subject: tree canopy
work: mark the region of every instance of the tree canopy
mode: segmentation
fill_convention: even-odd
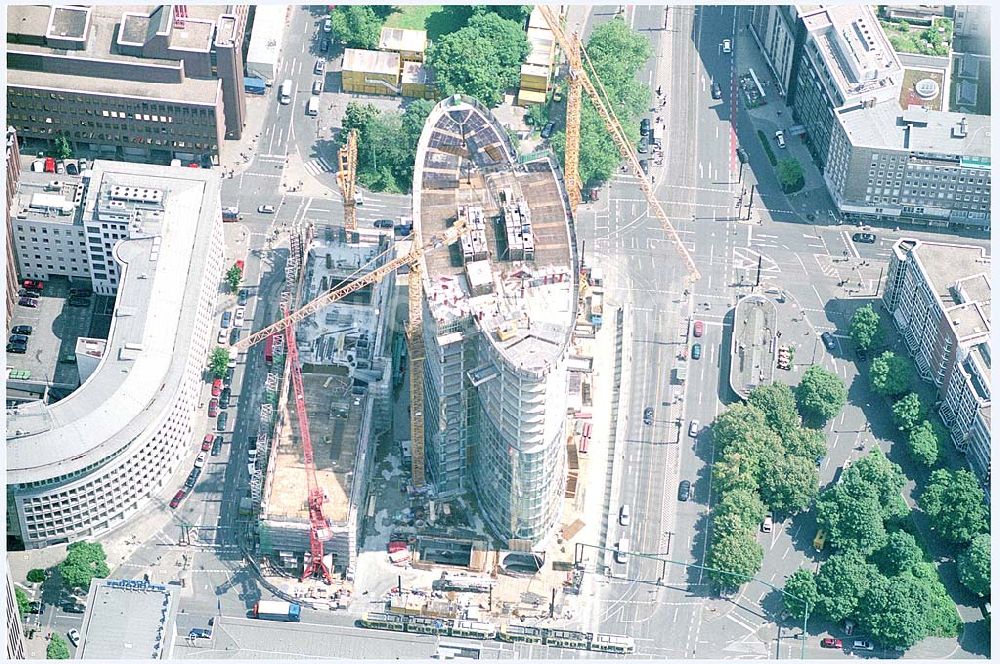
[[[70,651],[66,640],[59,632],[53,632],[46,647],[46,659],[70,659]]]
[[[909,432],[923,420],[926,414],[925,410],[918,394],[914,392],[910,392],[893,404],[892,409],[893,418],[899,429],[904,432]]]
[[[370,190],[400,193],[409,191],[412,187],[416,147],[425,122],[434,106],[433,102],[426,100],[415,100],[408,105],[402,114],[394,111],[381,111],[373,105],[350,102],[346,108],[340,140],[343,145],[350,130],[358,131],[358,157],[357,176],[359,184]]]
[[[926,467],[933,467],[937,462],[941,453],[941,435],[940,426],[935,422],[926,419],[910,430],[907,439],[907,450],[914,459]]]
[[[226,373],[228,367],[229,357],[228,351],[224,348],[218,347],[214,347],[209,356],[209,369],[212,375],[217,378],[223,377]]]
[[[875,560],[882,572],[888,576],[894,576],[904,572],[923,560],[924,555],[912,534],[902,530],[895,530],[889,534],[886,543],[875,555]]]
[[[779,159],[777,166],[777,177],[780,185],[784,193],[793,193],[800,190],[804,185],[804,173],[800,163],[795,159]]]
[[[381,30],[385,16],[377,15],[372,7],[364,5],[340,5],[330,13],[330,17],[332,25],[331,33],[334,39],[342,43],[349,48],[367,49],[372,50],[378,47]]]
[[[243,272],[240,267],[234,264],[234,265],[230,267],[225,276],[226,283],[229,287],[231,292],[234,292],[238,289],[243,277]]]
[[[821,613],[834,622],[839,622],[856,615],[859,605],[873,582],[881,576],[875,566],[866,561],[864,555],[856,551],[848,551],[832,555],[822,566],[816,578],[816,586],[819,597],[818,604]]]
[[[712,512],[717,520],[725,515],[732,515],[745,529],[754,529],[765,517],[767,508],[756,493],[747,489],[736,489],[725,493]]]
[[[639,141],[638,118],[649,109],[651,94],[649,88],[638,81],[636,74],[652,55],[649,39],[634,31],[621,19],[602,23],[593,29],[585,47],[594,71],[600,78],[607,93],[607,99],[619,120],[628,140],[634,145]],[[581,179],[584,183],[595,184],[608,180],[617,170],[622,160],[618,149],[588,96],[584,95],[581,112],[580,135],[580,156],[579,167]],[[549,141],[562,162],[565,152],[565,132],[560,130]]]
[[[862,351],[867,351],[880,344],[882,339],[883,333],[880,315],[875,310],[872,305],[868,304],[856,310],[851,320],[849,334],[856,348]]]
[[[65,559],[59,566],[59,571],[65,585],[70,588],[87,588],[93,578],[102,578],[107,577],[110,571],[106,562],[106,555],[101,543],[80,541],[70,544],[67,548],[67,555]]]
[[[940,469],[933,472],[919,501],[919,505],[928,515],[934,528],[943,538],[958,544],[970,544],[976,536],[988,530],[988,511],[984,503],[984,493],[973,473],[964,469],[954,471]]]
[[[974,593],[983,596],[990,594],[991,567],[991,535],[983,533],[974,537],[969,547],[959,554],[958,559],[959,578],[966,587]]]
[[[763,549],[757,540],[755,530],[740,528],[727,530],[716,525],[706,565],[722,572],[709,571],[708,574],[718,587],[726,589],[736,588],[748,581],[760,570],[763,558]]]
[[[502,101],[504,92],[517,84],[521,64],[531,49],[522,25],[491,12],[473,14],[467,26],[442,36],[427,50],[427,63],[434,72],[439,89],[446,95],[462,93],[475,97],[489,107],[495,107]]]
[[[55,139],[51,155],[57,159],[71,159],[73,156],[73,150],[68,140],[65,136],[59,136]]]
[[[30,603],[29,597],[25,591],[19,587],[15,587],[15,595],[19,613],[23,621],[24,616],[28,611]]]
[[[766,424],[783,438],[790,435],[800,427],[801,419],[797,410],[795,395],[791,388],[787,385],[782,383],[772,383],[755,387],[748,397],[748,403],[758,409],[763,413]]]
[[[897,355],[891,351],[885,351],[872,361],[869,371],[869,379],[873,389],[881,395],[892,398],[902,395],[908,391],[913,380],[913,366],[909,358]]]
[[[819,430],[805,427],[799,427],[783,437],[783,442],[786,455],[799,456],[813,461],[826,455],[827,449],[825,436],[823,432]]]
[[[781,455],[777,457],[773,468],[761,474],[760,481],[760,491],[765,502],[776,512],[793,514],[806,509],[817,495],[819,487],[818,477],[814,461],[800,456]]]
[[[837,415],[846,403],[847,397],[847,391],[841,379],[834,373],[818,365],[814,365],[805,371],[796,391],[797,403],[804,418],[824,422],[828,421]]]
[[[783,590],[788,594],[782,596],[784,608],[793,618],[804,619],[807,603],[810,614],[815,613],[819,602],[819,593],[816,580],[816,574],[809,570],[800,568],[788,576]]]

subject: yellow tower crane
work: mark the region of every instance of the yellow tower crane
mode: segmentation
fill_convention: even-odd
[[[345,143],[338,151],[339,168],[337,178],[343,198],[345,217],[345,230],[354,232],[357,228],[355,191],[356,187],[357,152],[357,129],[350,129]]]
[[[392,251],[392,248],[378,255],[346,278],[339,284],[272,324],[238,341],[231,347],[241,352],[266,339],[269,335],[280,332],[314,314],[325,307],[369,285],[374,284],[404,265],[410,265],[408,280],[408,316],[409,360],[411,409],[412,483],[419,488],[425,485],[423,400],[424,402],[423,363],[424,357],[422,307],[422,288],[420,262],[426,252],[456,242],[465,230],[465,222],[460,219],[439,237],[433,237],[424,245],[416,245],[406,254],[389,260],[381,267],[374,267]]]
[[[567,36],[562,29],[560,22],[550,6],[538,5],[539,9],[558,43],[566,54],[570,70],[570,83],[567,104],[565,163],[565,175],[571,204],[574,200],[570,182],[579,187],[580,94],[579,87],[583,88],[587,93],[624,160],[632,167],[651,210],[658,220],[684,260],[687,270],[686,282],[689,286],[700,278],[700,273],[697,269],[692,258],[656,197],[651,182],[642,170],[637,156],[611,106],[606,100],[608,95],[596,73],[588,74],[584,66],[585,61],[593,73],[593,67],[580,43],[577,35]],[[573,96],[573,86],[577,86],[577,101],[574,107]]]

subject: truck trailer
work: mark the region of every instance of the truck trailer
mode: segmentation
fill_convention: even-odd
[[[271,601],[261,600],[256,603],[252,610],[252,617],[261,620],[285,621],[298,622],[300,619],[301,609],[300,605],[288,602],[280,601]]]

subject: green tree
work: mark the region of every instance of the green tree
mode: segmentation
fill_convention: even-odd
[[[771,383],[756,387],[750,394],[748,400],[749,404],[759,409],[763,414],[767,425],[783,438],[787,436],[800,427],[801,419],[797,410],[795,395],[790,386],[780,383]]]
[[[849,551],[832,555],[822,566],[816,577],[816,586],[818,594],[818,607],[821,613],[833,622],[837,623],[856,615],[860,602],[872,584],[881,577],[876,567],[865,560],[864,554],[854,551]]]
[[[225,280],[229,287],[231,292],[236,292],[238,289],[242,280],[243,272],[240,267],[234,264],[234,265],[230,267],[225,276]]]
[[[708,557],[708,566],[718,571],[707,572],[718,588],[734,589],[750,580],[760,569],[763,558],[763,549],[756,539],[755,531],[738,528],[734,530],[720,527],[716,522],[713,529],[712,542]]]
[[[758,490],[758,484],[754,470],[757,466],[756,462],[741,454],[727,453],[718,458],[712,467],[712,474],[714,487],[722,496],[731,491],[743,490],[754,492]]]
[[[924,419],[921,423],[910,430],[907,439],[907,450],[916,461],[929,468],[934,466],[937,462],[941,453],[940,440],[937,426],[929,420]]]
[[[817,586],[816,574],[809,570],[800,568],[788,576],[783,590],[794,597],[794,599],[784,595],[782,596],[785,609],[792,617],[800,620],[804,618],[807,603],[810,614],[814,614],[819,603],[819,592]]]
[[[525,32],[519,24],[505,19],[494,13],[474,14],[466,27],[443,36],[428,49],[427,63],[434,72],[439,89],[446,95],[462,93],[475,97],[489,107],[495,107],[502,101],[504,92],[517,84],[520,66],[530,49]]]
[[[889,534],[886,543],[875,555],[875,560],[879,567],[886,576],[894,576],[904,572],[923,560],[924,555],[912,534],[902,530],[895,530]]]
[[[867,351],[881,343],[883,333],[880,316],[870,303],[856,310],[851,320],[849,334],[856,348],[862,351]]]
[[[978,595],[983,596],[990,594],[991,570],[991,538],[989,534],[978,534],[972,541],[968,548],[961,552],[958,557],[958,569],[961,582],[970,590]]]
[[[59,632],[53,632],[47,645],[46,650],[46,659],[70,659],[70,653],[68,645],[64,637]]]
[[[926,414],[925,410],[918,394],[914,392],[910,392],[893,404],[892,409],[893,418],[900,431],[909,432],[923,420]]]
[[[378,17],[372,7],[361,5],[341,5],[331,12],[332,32],[333,38],[350,48],[367,49],[374,49],[378,47],[381,30],[384,18]]]
[[[106,578],[110,572],[106,560],[106,556],[102,544],[95,542],[78,541],[71,544],[67,547],[67,555],[65,559],[59,566],[59,571],[65,585],[70,588],[87,588],[93,578]]]
[[[847,391],[841,379],[834,373],[818,365],[814,365],[805,371],[796,391],[796,395],[799,408],[804,418],[825,423],[837,415],[846,403]]]
[[[723,453],[737,441],[745,439],[768,429],[767,419],[762,411],[752,404],[737,403],[731,406],[716,417],[712,424],[712,438],[718,453]]]
[[[621,123],[627,139],[634,145],[639,141],[638,116],[648,112],[651,90],[638,81],[637,72],[648,60],[651,55],[650,43],[646,37],[630,29],[623,20],[605,22],[594,28],[585,46],[594,71],[601,79],[611,106]],[[622,158],[617,147],[589,98],[585,96],[582,104],[580,130],[580,175],[584,183],[596,184],[608,180],[617,170]],[[553,136],[550,142],[561,162],[565,153],[565,133],[561,130]]]
[[[889,578],[879,576],[864,595],[864,601],[860,604],[857,616],[861,627],[879,641],[887,645],[908,648],[924,637],[927,629],[923,592],[925,586],[909,575],[901,575]]]
[[[826,455],[827,449],[825,436],[822,431],[816,429],[800,427],[783,437],[785,453],[789,455],[802,457],[813,461]]]
[[[224,348],[219,347],[215,347],[211,352],[209,356],[209,369],[213,376],[220,378],[225,375],[228,367],[229,359],[228,351]]]
[[[912,577],[922,586],[925,631],[926,635],[945,638],[957,636],[962,624],[955,602],[951,598],[940,578],[937,566],[931,562],[920,561],[903,573]]]
[[[68,139],[64,136],[58,136],[54,142],[51,154],[55,159],[71,159],[73,156],[73,151]]]
[[[33,569],[29,570],[26,577],[28,582],[35,583],[40,583],[44,581],[46,577],[46,570],[38,568]]]
[[[29,609],[30,600],[26,592],[19,587],[15,587],[15,595],[19,613],[22,620]]]
[[[476,6],[474,10],[475,13],[493,12],[503,18],[514,22],[523,27],[526,23],[531,13],[532,9],[532,5],[495,5],[491,6]]]
[[[888,459],[879,448],[875,448],[868,454],[861,458],[846,472],[843,484],[848,493],[868,490],[874,491],[884,521],[897,521],[908,515],[910,510],[901,494],[907,479],[899,466]]]
[[[760,479],[760,490],[764,501],[775,512],[793,514],[806,509],[817,495],[819,487],[818,474],[813,460],[802,457],[785,455],[777,457],[774,468],[762,473]]]
[[[984,503],[984,494],[974,474],[968,470],[962,469],[953,472],[946,469],[940,469],[933,472],[923,494],[919,498],[919,505],[929,516],[933,529],[947,540],[959,544],[968,544],[978,535],[988,530],[988,511]]]
[[[766,507],[756,492],[742,488],[724,493],[721,499],[714,508],[713,517],[717,519],[729,514],[746,529],[754,529],[764,518],[766,514]]]
[[[843,551],[857,551],[866,556],[885,545],[887,536],[883,519],[876,492],[871,487],[862,487],[859,491],[851,492],[842,484],[822,492],[817,500],[817,524],[827,531],[828,539],[833,548]]]
[[[777,177],[780,185],[784,193],[792,193],[800,190],[804,185],[804,174],[800,163],[795,159],[779,159],[777,166]]]
[[[869,380],[874,390],[884,396],[893,398],[903,394],[908,391],[913,380],[913,371],[912,362],[906,357],[898,356],[891,351],[886,351],[873,360],[869,370]]]

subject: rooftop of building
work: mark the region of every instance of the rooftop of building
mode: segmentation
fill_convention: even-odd
[[[167,659],[171,657],[175,633],[175,623],[178,610],[178,587],[148,583],[138,580],[93,579],[91,584],[87,602],[87,609],[81,629],[82,637],[75,657],[82,659]]]
[[[842,97],[848,98],[889,85],[891,80],[897,84],[902,80],[903,68],[870,5],[822,5],[815,7],[800,7],[800,16]]]
[[[343,371],[332,373],[303,372],[303,384],[317,483],[326,497],[323,508],[325,517],[334,524],[342,524],[349,520],[358,447],[362,434],[362,424],[368,396],[354,393],[354,380]],[[267,520],[308,523],[309,514],[307,502],[308,487],[298,418],[292,416],[292,426],[283,428],[269,467],[261,518]]]
[[[85,186],[82,176],[33,172],[30,167],[22,170],[16,193],[14,206],[11,210],[12,221],[39,221],[60,224],[82,226],[82,219],[79,213],[82,209]]]
[[[745,399],[756,386],[769,384],[774,380],[775,356],[774,342],[777,329],[777,311],[775,303],[767,297],[756,295],[749,295],[740,299],[735,307],[731,354],[730,383],[736,393]]]
[[[170,48],[209,51],[214,37],[216,24],[221,16],[229,13],[229,5],[185,5],[186,17],[174,20],[173,5],[98,5],[88,6],[55,6],[35,5],[13,6],[8,8],[8,41],[22,46],[21,41],[70,40],[82,42],[82,50],[71,50],[68,54],[83,57],[118,60],[152,60],[122,53],[117,47],[116,41],[127,44],[143,44],[157,35],[167,35]],[[41,45],[40,50],[53,52],[63,47],[56,41],[52,47]],[[232,39],[232,34],[221,34],[220,39]]]
[[[441,236],[461,214],[467,221],[465,236],[469,236],[481,210],[483,244],[474,246],[474,260],[464,260],[461,242],[425,253],[424,288],[431,312],[441,329],[470,316],[508,362],[526,371],[543,372],[563,354],[573,328],[576,300],[567,210],[562,185],[547,160],[519,166],[505,129],[487,109],[458,95],[439,103],[429,116],[418,144],[414,182],[414,228],[424,245]],[[533,257],[529,258],[526,248],[519,259],[503,218],[520,205],[529,224]]]
[[[858,106],[840,111],[836,115],[855,146],[977,158],[989,158],[991,153],[991,120],[989,116],[985,116],[930,110],[914,106],[904,111],[892,103],[883,103],[867,108]]]
[[[423,30],[416,30],[385,27],[381,29],[379,44],[379,49],[389,51],[421,53],[425,51],[427,43],[427,33]]]
[[[349,48],[344,51],[342,70],[346,71],[390,75],[394,76],[398,74],[400,61],[399,53],[372,50],[354,49]]]
[[[84,206],[85,218],[94,218],[113,185],[163,191],[161,207],[143,206],[142,218],[134,217],[129,239],[120,240],[113,250],[121,271],[116,303],[105,356],[89,379],[69,396],[53,404],[36,401],[7,411],[7,459],[9,483],[23,483],[44,480],[79,471],[116,453],[141,436],[161,418],[163,410],[174,400],[189,359],[176,349],[187,346],[193,334],[198,310],[190,304],[199,301],[208,258],[207,250],[218,219],[220,182],[212,171],[95,160]]]
[[[182,83],[155,83],[147,81],[134,81],[62,74],[14,69],[7,69],[7,86],[63,92],[68,95],[79,94],[96,94],[117,96],[132,99],[145,99],[169,101],[185,104],[210,106],[214,108],[221,94],[221,82],[217,80],[188,78]]]

